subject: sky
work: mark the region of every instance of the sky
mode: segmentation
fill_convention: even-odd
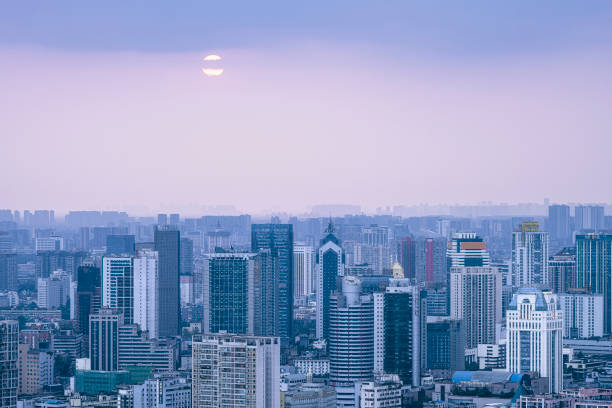
[[[448,2],[362,1],[257,2],[159,1],[4,1],[0,15],[0,136],[3,148],[0,163],[0,207],[19,209],[54,208],[59,214],[69,210],[114,209],[151,214],[159,210],[195,213],[204,206],[232,204],[243,212],[302,212],[316,204],[359,204],[364,210],[386,205],[495,202],[612,202],[612,115],[612,1],[452,1]],[[220,54],[221,77],[208,77],[202,73],[204,55]]]

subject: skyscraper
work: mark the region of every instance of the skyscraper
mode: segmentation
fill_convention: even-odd
[[[99,268],[92,266],[83,265],[78,268],[78,277],[74,308],[75,312],[76,328],[78,332],[83,333],[88,342],[89,336],[89,315],[97,313],[102,304],[101,281],[101,273]]]
[[[418,287],[411,285],[410,279],[391,279],[385,291],[374,293],[374,371],[379,374],[386,373],[397,374],[405,385],[419,385],[422,356],[422,328],[424,324],[424,312]]]
[[[604,215],[604,207],[596,205],[589,205],[585,206],[575,206],[575,230],[578,232],[598,232],[605,228]]]
[[[571,242],[572,233],[570,223],[570,207],[567,205],[552,205],[548,207],[548,230],[550,233],[552,240],[564,244]]]
[[[251,249],[254,254],[261,250],[270,250],[272,256],[277,257],[278,273],[278,325],[278,332],[276,335],[280,337],[283,344],[293,335],[292,329],[293,323],[293,226],[290,224],[253,224],[251,227]]]
[[[563,359],[562,340],[563,320],[561,306],[557,299],[557,295],[532,288],[519,288],[515,294],[507,310],[507,370],[513,373],[519,373],[538,372],[542,378],[547,376],[551,393],[559,393],[563,388]]]
[[[315,283],[314,275],[315,265],[315,252],[312,246],[301,244],[295,244],[293,250],[294,260],[293,264],[294,272],[294,297],[309,296],[314,293]]]
[[[18,288],[17,275],[17,254],[10,252],[0,252],[0,290],[15,290]]]
[[[280,268],[279,267],[280,258],[274,254],[272,249],[261,249],[255,258],[254,283],[250,291],[255,291],[252,295],[254,299],[255,314],[254,321],[254,334],[258,336],[277,336],[279,332],[279,316],[280,312],[279,303],[279,289],[278,285]]]
[[[123,316],[125,325],[133,323],[133,300],[134,288],[133,261],[131,257],[108,257],[104,256],[102,263],[102,305],[105,307],[115,309]]]
[[[133,304],[134,310],[133,319],[134,323],[138,324],[142,330],[148,331],[151,338],[159,338],[159,307],[160,303],[158,298],[159,290],[158,252],[145,249],[139,251],[133,262],[134,286]]]
[[[575,247],[567,247],[562,249],[549,259],[549,264],[548,268],[549,272],[548,285],[551,290],[556,293],[562,293],[571,288],[574,288],[576,283],[576,258]]]
[[[539,227],[537,222],[523,222],[519,226],[517,230],[512,233],[512,268],[513,286],[547,285],[549,274],[548,270],[549,250],[549,233],[539,231]]]
[[[223,330],[233,334],[244,334],[253,335],[255,328],[255,303],[256,299],[255,282],[258,266],[255,254],[245,253],[215,253],[207,260],[208,266],[205,270],[203,282],[204,328],[204,333],[217,333]]]
[[[159,320],[159,336],[163,337],[170,336],[175,336],[180,334],[181,321],[180,312],[180,234],[178,230],[174,230],[170,228],[158,227],[154,233],[154,249],[158,254],[158,272],[159,282],[158,286]]]
[[[193,258],[194,250],[194,245],[192,240],[188,238],[181,238],[180,246],[180,260],[181,264],[180,267],[180,271],[181,275],[193,275],[194,262]]]
[[[414,239],[413,244],[414,261],[415,275],[418,282],[447,282],[447,272],[446,257],[447,243],[446,239],[442,237],[419,237]]]
[[[448,245],[446,253],[449,270],[453,267],[474,266],[480,267],[485,266],[489,266],[490,262],[490,258],[484,240],[475,233],[455,233]]]
[[[501,322],[502,296],[502,277],[495,267],[452,267],[450,274],[450,280],[451,318],[462,319],[464,324],[466,348],[473,348],[480,344],[489,344],[496,343],[496,323]]]
[[[168,224],[168,216],[167,214],[159,213],[161,214],[157,214],[157,222],[158,226],[164,226]]]
[[[330,297],[330,303],[329,342],[328,349],[330,361],[330,380],[333,384],[366,381],[372,378],[374,367],[374,307],[372,295],[361,295],[361,281],[355,276],[345,276],[342,280],[342,290],[336,293]]]
[[[17,407],[18,372],[18,355],[19,325],[17,321],[5,320],[0,322],[0,407]]]
[[[392,260],[390,246],[392,239],[392,232],[390,228],[385,226],[373,225],[361,228],[360,236],[361,252],[362,262],[371,266],[375,274],[382,275],[384,270],[390,268]]]
[[[344,275],[344,254],[339,240],[334,233],[334,225],[330,222],[325,232],[325,237],[321,239],[319,248],[317,254],[317,276],[316,329],[316,336],[320,339],[324,338],[327,339],[329,335],[329,325],[330,299],[332,292],[336,290],[336,281],[338,277]]]
[[[274,408],[280,406],[280,340],[276,337],[260,337],[223,334],[212,335],[194,336],[192,348],[192,408],[221,407],[251,407]]]
[[[90,315],[89,343],[90,349],[89,356],[92,370],[103,371],[115,371],[119,369],[118,363],[119,349],[119,328],[123,323],[124,319],[122,314],[107,308],[102,308],[95,314]]]
[[[584,289],[585,293],[598,294],[602,294],[604,299],[603,315],[604,323],[604,334],[611,334],[612,327],[612,234],[598,234],[591,233],[576,236],[576,276],[574,289]]]
[[[398,260],[404,270],[404,274],[406,278],[411,279],[415,279],[414,264],[414,254],[413,243],[411,237],[402,237],[399,243]]]

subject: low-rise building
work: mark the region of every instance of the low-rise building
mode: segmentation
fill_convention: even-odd
[[[366,382],[362,383],[360,394],[360,407],[363,408],[402,408],[402,383],[397,375],[382,375],[374,381]]]

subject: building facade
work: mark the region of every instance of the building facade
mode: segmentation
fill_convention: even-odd
[[[402,382],[407,385],[420,385],[420,376],[423,342],[421,326],[425,325],[420,295],[418,288],[411,285],[410,279],[391,279],[385,292],[374,293],[374,371],[379,374],[386,373],[397,374]]]
[[[18,353],[19,329],[19,325],[17,321],[7,320],[0,321],[0,407],[17,407],[17,395],[19,380]]]
[[[212,335],[195,336],[192,348],[192,408],[219,407],[251,407],[274,408],[280,406],[280,339],[275,337],[259,337],[222,334]]]
[[[278,278],[276,286],[278,291],[278,302],[275,306],[278,317],[276,325],[277,333],[272,334],[281,338],[284,344],[293,334],[293,318],[294,270],[293,263],[294,259],[293,250],[293,225],[289,224],[252,224],[251,229],[251,250],[255,253],[261,250],[270,250],[271,256],[276,257],[277,272]]]
[[[326,230],[326,235],[320,242],[320,246],[317,252],[317,281],[316,324],[316,336],[320,339],[327,339],[329,336],[329,323],[331,306],[330,303],[332,292],[336,291],[337,287],[337,278],[344,275],[344,253],[340,241],[336,236],[333,224],[330,222]]]
[[[366,381],[372,378],[374,367],[374,307],[372,295],[361,295],[361,283],[358,277],[346,276],[342,279],[342,291],[330,296],[330,319],[328,348],[330,363],[330,382],[335,383],[344,383]]]
[[[294,259],[293,263],[294,273],[294,297],[307,296],[312,296],[315,292],[315,283],[316,285],[314,270],[315,272],[315,252],[312,246],[301,244],[295,244],[293,250]]]
[[[166,226],[155,229],[154,236],[154,249],[158,254],[158,290],[157,299],[159,315],[159,336],[175,336],[180,335],[180,326],[181,322],[180,309],[180,232],[172,226]]]
[[[610,334],[612,329],[612,234],[598,234],[591,233],[587,234],[581,234],[576,236],[576,276],[574,288],[583,290],[587,293],[603,295],[604,303],[603,311],[604,329],[604,334]]]
[[[474,348],[479,344],[496,343],[496,324],[501,321],[502,307],[502,276],[495,267],[452,267],[450,275],[450,287],[451,317],[455,319],[462,319],[464,323],[466,348]]]
[[[248,253],[214,253],[208,258],[203,281],[204,315],[204,333],[216,333],[223,331],[234,334],[254,334],[255,318],[255,280],[257,265],[256,255]]]
[[[159,263],[157,252],[145,249],[139,251],[133,262],[134,287],[133,302],[134,307],[133,316],[134,323],[138,324],[142,330],[148,331],[151,338],[157,338],[160,334],[160,315],[159,310],[160,302],[158,298],[159,290],[159,271],[158,267]]]
[[[566,293],[559,295],[563,313],[563,335],[565,338],[580,339],[586,339],[594,337],[602,337],[604,333],[603,328],[603,314],[604,302],[603,295],[579,293]]]
[[[111,308],[120,312],[124,319],[124,324],[129,324],[133,323],[133,302],[134,288],[133,259],[130,257],[108,257],[104,256],[102,263],[102,305],[107,308]]]
[[[549,274],[548,270],[549,250],[549,236],[548,232],[539,231],[539,227],[537,222],[524,222],[519,225],[517,230],[512,233],[512,285],[516,286],[547,285]]]
[[[563,345],[562,341],[563,333],[563,313],[556,294],[532,288],[521,288],[515,293],[507,311],[507,357],[506,369],[513,373],[520,373],[537,372],[542,377],[548,377],[550,393],[559,393],[563,388]]]
[[[89,356],[92,370],[101,371],[114,371],[118,370],[119,345],[119,327],[123,324],[124,319],[122,314],[111,309],[103,308],[95,314],[90,315],[89,342]]]

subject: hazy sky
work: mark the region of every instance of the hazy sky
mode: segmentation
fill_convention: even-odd
[[[612,1],[411,2],[329,1],[294,2],[122,1],[41,1],[3,1],[0,11],[0,131],[3,153],[0,159],[0,208],[107,209],[193,211],[203,205],[232,204],[244,211],[303,211],[313,204],[349,203],[368,208],[389,204],[503,202],[542,201],[612,202]],[[202,58],[211,52],[223,56],[224,75],[213,79],[202,74]]]

